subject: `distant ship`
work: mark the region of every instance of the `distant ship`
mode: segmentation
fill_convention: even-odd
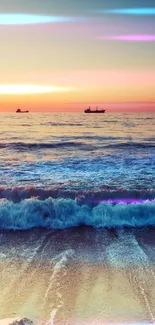
[[[83,112],[88,113],[105,113],[105,110],[103,109],[99,110],[97,107],[96,110],[91,110],[91,108],[90,107]]]
[[[22,109],[18,109],[17,108],[16,113],[28,113],[29,111],[28,110],[24,111],[20,110]]]

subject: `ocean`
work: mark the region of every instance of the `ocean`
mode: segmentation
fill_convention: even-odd
[[[26,114],[0,113],[0,280],[0,325],[10,324],[12,320],[26,317],[32,320],[34,324],[45,325],[128,324],[155,324],[155,167],[155,113],[109,113],[103,114],[65,113],[30,113]]]

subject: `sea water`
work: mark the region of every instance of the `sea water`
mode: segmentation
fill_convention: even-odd
[[[154,266],[155,260],[155,156],[155,113],[115,113],[95,114],[73,113],[30,113],[26,114],[0,113],[0,122],[0,259],[0,319],[28,317],[38,324],[90,324],[155,323],[155,270]]]

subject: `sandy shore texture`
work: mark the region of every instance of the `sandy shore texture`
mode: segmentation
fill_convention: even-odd
[[[82,228],[61,231],[37,230],[23,231],[9,231],[0,233],[0,325],[6,325],[11,323],[10,319],[27,317],[37,324],[71,325],[102,324],[155,324],[155,229],[138,229],[111,231],[100,229]]]

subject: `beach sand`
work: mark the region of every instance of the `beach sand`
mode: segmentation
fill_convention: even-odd
[[[19,318],[26,317],[34,321],[34,324],[76,325],[97,324],[116,324],[155,323],[155,230],[151,229],[110,231],[101,229],[85,228],[76,228],[68,230],[58,231],[47,230],[9,231],[0,233],[0,325],[9,323],[8,318]]]

